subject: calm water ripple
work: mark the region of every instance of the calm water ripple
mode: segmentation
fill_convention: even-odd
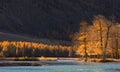
[[[102,64],[98,63],[81,63],[78,65],[55,65],[41,66],[14,66],[0,67],[0,72],[120,72],[120,63],[106,63],[104,64],[100,63]]]

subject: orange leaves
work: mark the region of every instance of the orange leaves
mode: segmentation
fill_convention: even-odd
[[[25,55],[30,56],[32,55],[30,54],[35,55],[36,53],[36,56],[43,55],[47,55],[45,56],[49,55],[48,56],[50,55],[48,53],[50,53],[54,55],[56,55],[53,53],[57,52],[55,53],[59,52],[58,53],[60,52],[64,54],[64,52],[66,52],[67,51],[68,53],[71,48],[70,46],[55,45],[51,45],[40,43],[26,42],[20,42],[22,41],[17,42],[13,41],[15,42],[4,41],[2,42],[0,42],[0,46],[2,49],[1,53],[0,54],[4,53],[5,55],[10,56],[14,55],[15,56],[27,56]],[[39,52],[37,55],[36,52]],[[13,53],[17,52],[16,53],[16,54]],[[47,53],[45,52],[49,52]],[[11,54],[12,53],[14,54]]]
[[[0,42],[0,46],[4,48],[10,46],[8,45],[13,45],[17,48],[25,48],[23,47],[32,48],[48,48],[52,49],[57,48],[64,48],[62,49],[67,48],[68,48],[68,46],[56,45],[50,45],[39,43],[25,42],[20,42],[22,41],[17,42],[13,41],[15,42],[4,41],[2,42]]]
[[[3,47],[3,49],[1,50],[6,51],[8,46],[9,46],[9,42],[7,41],[3,41],[5,42],[0,43],[1,47]]]
[[[102,54],[102,50],[97,46],[95,46],[95,42],[93,46],[93,43],[91,46],[90,43],[88,43],[87,46],[87,53],[89,56],[92,55],[101,55]],[[77,48],[76,53],[78,55],[84,56],[85,52],[84,54],[84,50],[85,46],[83,44],[81,45]],[[96,44],[97,44],[97,43],[96,42]]]

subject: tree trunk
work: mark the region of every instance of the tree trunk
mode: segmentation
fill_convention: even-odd
[[[103,36],[102,38],[103,35],[102,30],[102,26],[100,22],[100,46],[102,50],[104,49],[103,46]],[[104,51],[102,54],[102,59],[106,58],[104,56]]]
[[[118,34],[116,34],[116,38],[115,39],[116,43],[115,52],[115,58],[118,59],[119,57],[118,46],[119,45],[118,42]]]
[[[84,52],[85,56],[84,54],[85,60],[86,63],[88,59],[87,48],[86,44],[87,46],[86,41],[86,37],[84,40],[84,46],[85,44],[84,48]]]

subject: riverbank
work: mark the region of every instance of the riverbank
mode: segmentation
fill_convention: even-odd
[[[42,64],[36,63],[23,63],[25,62],[18,63],[14,63],[6,62],[2,62],[1,64],[0,62],[0,66],[42,66]]]
[[[24,58],[20,57],[18,58],[0,58],[0,66],[36,66],[51,65],[80,65],[81,63],[85,63],[84,58],[66,58],[58,57],[60,58],[54,57],[32,57],[26,58],[28,57]],[[119,62],[120,64],[120,59],[115,59],[107,58],[107,61],[103,62],[102,61],[101,59],[93,58],[88,58],[87,63],[92,63],[90,62],[95,63],[108,63],[109,62],[110,63],[115,62]]]
[[[99,58],[89,58],[88,57],[87,62],[95,62],[99,63],[97,62],[101,63],[114,62],[120,62],[120,59],[107,58],[106,60],[103,60]],[[79,59],[76,61],[84,61],[86,59],[82,58],[84,59]]]
[[[68,57],[47,57],[41,56],[43,57],[0,57],[0,61],[51,61],[64,60],[72,60],[79,61],[83,61],[86,59],[82,58],[74,58],[70,57],[72,58]],[[90,62],[102,62],[102,59],[98,58],[88,58],[87,61]],[[108,58],[106,58],[106,61],[116,62],[120,62],[120,59]]]
[[[55,61],[0,61],[0,66],[38,66],[51,65],[79,65],[80,62],[72,60],[59,60]]]
[[[56,61],[58,59],[55,57],[2,57],[1,56],[0,61]]]

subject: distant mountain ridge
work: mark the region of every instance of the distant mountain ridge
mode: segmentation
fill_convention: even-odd
[[[119,21],[120,21],[120,0],[0,0],[0,31],[5,31],[11,33],[26,34],[38,37],[39,38],[47,38],[54,39],[67,40],[71,40],[70,37],[70,35],[79,30],[79,24],[81,19],[84,18],[89,22],[92,22],[92,19],[95,15],[100,14],[101,14],[107,17],[114,15],[116,20]]]

